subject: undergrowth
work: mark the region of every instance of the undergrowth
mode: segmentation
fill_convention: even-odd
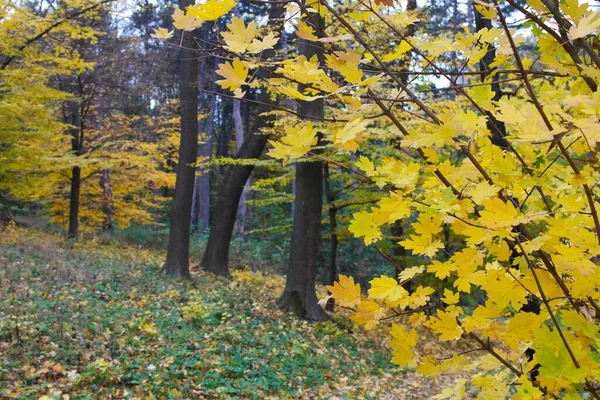
[[[282,277],[244,270],[235,272],[233,280],[228,282],[200,272],[195,272],[193,282],[182,282],[160,275],[161,254],[145,249],[101,241],[70,244],[53,235],[19,228],[0,234],[0,398],[36,399],[159,398],[330,398],[393,398],[393,388],[407,372],[395,369],[389,362],[389,353],[382,341],[353,332],[354,328],[343,316],[330,322],[310,325],[278,310],[275,304],[284,282]]]

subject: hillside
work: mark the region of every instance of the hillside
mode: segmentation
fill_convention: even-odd
[[[336,315],[331,323],[308,324],[276,309],[275,303],[284,283],[283,277],[238,270],[230,283],[196,271],[192,283],[179,282],[157,274],[163,255],[152,251],[98,241],[71,245],[58,237],[36,231],[17,228],[0,235],[0,398],[84,399],[107,398],[141,399],[164,398],[327,398],[425,399],[445,384],[445,380],[422,382],[423,378],[390,364],[384,334],[368,334],[352,325],[344,315]]]

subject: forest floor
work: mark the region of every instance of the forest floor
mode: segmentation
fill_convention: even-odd
[[[235,271],[232,281],[225,281],[195,270],[192,282],[182,282],[159,275],[162,252],[100,240],[72,244],[57,236],[29,229],[12,228],[0,234],[0,398],[37,399],[177,399],[186,398],[291,399],[318,398],[427,399],[452,384],[457,377],[443,376],[428,379],[411,371],[399,369],[389,362],[386,328],[367,333],[353,325],[345,315],[336,313],[331,322],[310,324],[278,310],[275,304],[284,284],[283,277],[244,270]]]

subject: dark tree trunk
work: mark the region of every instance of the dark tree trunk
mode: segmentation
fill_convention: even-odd
[[[211,219],[211,182],[210,165],[207,163],[203,168],[199,170],[199,174],[196,178],[197,183],[198,205],[198,224],[205,228],[209,228]],[[213,152],[214,122],[217,104],[215,95],[211,95],[210,100],[210,109],[206,124],[207,128],[206,133],[203,144],[199,146],[199,156],[203,156],[203,161],[210,161]],[[214,83],[214,75],[212,80]]]
[[[80,191],[81,185],[81,167],[76,165],[72,167],[69,207],[68,238],[74,240],[78,240],[79,228]],[[84,135],[81,111],[79,102],[72,102],[70,105],[70,114],[68,118],[69,122],[72,126],[71,131],[71,149],[76,156],[81,156],[82,144]],[[79,88],[81,95],[81,84]]]
[[[488,120],[487,125],[488,129],[492,132],[492,143],[504,149],[509,149],[507,140],[505,139],[506,131],[504,123],[497,120],[490,112],[486,112]],[[496,56],[496,49],[490,44],[487,52],[480,62],[481,78],[482,82],[491,73],[490,66]],[[537,299],[530,296],[527,303],[523,305],[520,311],[527,312],[540,313],[540,303]],[[492,29],[492,24],[491,20],[485,19],[474,9],[476,30],[478,31],[485,28]],[[497,75],[492,78],[491,88],[494,93],[494,101],[501,100],[502,94]],[[529,373],[532,380],[535,380],[539,373],[538,371],[539,365],[535,365]],[[532,362],[535,351],[529,347],[525,352],[528,360]],[[518,252],[513,249],[510,259],[513,269],[515,264],[513,261],[518,256]],[[481,290],[478,300],[485,302],[485,296]],[[472,6],[475,8],[475,1]]]
[[[491,113],[486,111],[487,123],[487,127],[492,133],[492,143],[504,149],[508,149],[508,144],[505,138],[506,132],[504,123],[497,120]],[[482,82],[491,72],[489,67],[493,62],[496,56],[496,50],[494,46],[489,44],[488,50],[483,58],[479,62],[481,72],[482,70],[481,78]],[[479,31],[485,28],[490,29],[492,28],[492,24],[491,20],[483,18],[484,17],[476,10],[474,10],[476,30]],[[498,80],[498,75],[496,74],[492,79],[491,88],[494,94],[493,101],[498,101],[502,96],[502,92]],[[476,4],[474,1],[473,6],[474,8]]]
[[[208,241],[201,264],[201,268],[218,275],[227,277],[231,276],[228,269],[230,243],[233,233],[239,201],[246,183],[254,167],[253,165],[230,165],[228,169],[224,181],[219,190],[217,204],[214,217],[215,221],[211,227]],[[234,158],[238,159],[259,158],[266,145],[267,141],[267,135],[253,135],[246,139]]]
[[[337,257],[338,237],[336,232],[337,226],[337,212],[338,210],[335,206],[335,196],[331,188],[331,184],[329,170],[329,166],[324,163],[324,173],[325,195],[327,200],[330,230],[329,247],[328,273],[327,284],[332,286],[337,277]],[[335,300],[331,297],[326,304],[326,311],[333,311],[335,306]]]
[[[78,218],[79,214],[80,198],[81,176],[81,168],[77,166],[72,167],[71,185],[70,191],[69,212],[68,239],[77,240],[79,231],[79,220]]]
[[[114,225],[114,205],[112,187],[110,176],[110,172],[107,168],[101,171],[100,185],[103,190],[102,203],[102,210],[105,215],[105,221],[104,219],[102,230],[106,232],[112,232]]]
[[[321,238],[321,220],[323,185],[323,164],[319,162],[301,162],[296,164],[296,193],[294,205],[294,214],[289,265],[285,289],[279,300],[280,307],[294,311],[299,317],[312,321],[319,321],[328,320],[328,316],[318,303],[315,289],[317,265],[319,257]],[[322,43],[317,42],[307,42],[301,39],[298,52],[308,59],[316,55],[322,65],[324,55]],[[323,117],[324,103],[322,99],[311,102],[300,102],[299,110],[301,114],[319,118]],[[310,16],[310,22],[315,28],[316,34],[322,36],[324,29],[324,24],[320,15],[316,13]]]
[[[181,136],[174,197],[171,214],[171,222],[167,252],[167,257],[161,272],[190,280],[189,263],[190,222],[195,170],[194,164],[197,158],[198,136],[198,88],[197,84],[198,70],[198,60],[197,55],[193,50],[196,46],[193,36],[193,32],[183,32],[183,50],[180,53],[181,60],[180,77],[180,89]],[[182,9],[193,4],[194,0],[180,0],[179,4]]]
[[[232,112],[236,134],[236,145],[238,150],[240,149],[244,141],[244,131],[244,123],[241,111],[241,101],[238,99],[234,99],[233,102],[233,112]],[[239,201],[237,217],[237,222],[235,228],[237,233],[243,234],[245,230],[246,208],[246,201],[251,180],[249,176],[246,182]]]
[[[200,218],[201,198],[201,192],[202,190],[200,180],[200,176],[198,176],[198,169],[196,166],[196,172],[192,199],[191,220],[191,227],[192,231],[197,232]],[[202,57],[199,68],[198,84],[199,88],[199,96],[198,105],[201,110],[204,104],[204,90],[206,71],[206,57]],[[203,155],[204,151],[204,144],[198,144],[198,156]],[[206,117],[201,125],[199,123],[199,130],[198,134],[200,135],[202,128],[206,120]],[[206,31],[203,27],[202,32]],[[201,175],[204,171],[200,171]],[[198,141],[200,142],[200,136]]]
[[[217,275],[229,277],[230,273],[228,268],[230,243],[235,225],[239,202],[246,183],[254,167],[253,165],[229,165],[224,180],[218,191],[217,203],[214,213],[208,240],[200,267]],[[259,158],[265,147],[268,139],[266,135],[257,135],[247,130],[244,142],[235,155],[235,159]],[[269,12],[269,24],[281,24],[284,11],[282,4],[273,3]],[[267,50],[262,53],[261,59],[268,59],[274,55],[274,50]],[[264,103],[269,103],[268,94],[263,91],[258,99]],[[268,123],[270,117],[259,117],[256,126]]]

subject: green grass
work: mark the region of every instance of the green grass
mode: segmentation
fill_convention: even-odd
[[[111,243],[89,242],[71,245],[54,236],[28,230],[14,230],[0,233],[0,398],[36,399],[45,396],[56,400],[67,394],[72,399],[125,398],[257,398],[399,398],[393,394],[407,372],[396,369],[389,361],[389,351],[378,337],[366,336],[341,316],[328,323],[308,324],[278,310],[275,304],[284,282],[282,277],[238,270],[229,282],[198,272],[190,284],[161,276],[158,271],[163,256],[152,251]],[[401,398],[420,398],[407,395]]]

